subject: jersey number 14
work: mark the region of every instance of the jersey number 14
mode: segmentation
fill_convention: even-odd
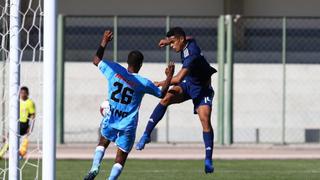
[[[116,102],[119,102],[123,104],[130,104],[132,100],[132,96],[134,92],[134,90],[130,88],[126,87],[123,88],[123,84],[119,82],[116,82],[112,85],[117,88],[116,90],[112,92],[111,97],[112,100]],[[118,94],[121,94],[121,98],[116,98],[117,93]]]

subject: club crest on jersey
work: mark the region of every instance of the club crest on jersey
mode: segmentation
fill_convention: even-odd
[[[205,103],[210,102],[210,97],[205,97],[204,99]]]
[[[189,56],[189,52],[187,48],[185,48],[183,52],[184,56],[184,58],[188,57]]]

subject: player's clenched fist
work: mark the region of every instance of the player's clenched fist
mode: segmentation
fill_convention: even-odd
[[[169,45],[170,44],[170,40],[167,38],[163,39],[161,39],[158,44],[159,47],[163,47]]]
[[[165,68],[165,73],[167,77],[171,79],[173,76],[175,69],[175,65],[173,61],[170,61],[166,69]],[[159,81],[161,82],[156,81],[155,80],[154,85],[158,87],[162,86],[162,88],[165,84],[165,81]]]
[[[167,77],[172,77],[174,73],[175,65],[173,61],[170,61],[167,68],[166,67],[165,73]]]
[[[101,42],[101,46],[104,46],[102,47],[106,46],[107,43],[112,40],[113,36],[113,32],[109,31],[111,30],[106,30],[103,35],[102,41]]]
[[[154,83],[154,85],[158,87],[162,86],[162,82],[156,81],[152,82]]]

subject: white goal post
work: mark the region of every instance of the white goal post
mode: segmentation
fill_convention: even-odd
[[[44,46],[43,69],[43,108],[43,143],[42,147],[43,151],[42,160],[42,176],[47,180],[54,180],[56,176],[55,175],[56,143],[55,103],[55,93],[56,61],[56,50],[57,18],[57,12],[56,0],[44,0],[44,40],[43,38]]]
[[[19,155],[18,157],[19,149],[19,140],[17,135],[18,133],[18,129],[19,109],[19,98],[20,76],[20,55],[19,51],[20,47],[20,35],[19,30],[21,25],[20,22],[20,0],[10,0],[10,30],[9,28],[10,34],[10,42],[9,57],[10,61],[9,80],[9,130],[10,128],[9,135],[9,180],[19,180]]]
[[[19,99],[20,77],[23,78],[20,73],[20,69],[22,61],[22,52],[31,47],[34,53],[39,46],[41,47],[41,43],[35,44],[34,47],[28,46],[20,47],[21,42],[20,35],[23,31],[29,33],[25,40],[29,44],[29,37],[31,42],[34,37],[30,35],[32,30],[27,28],[21,27],[21,22],[24,22],[28,12],[32,11],[34,18],[41,10],[41,1],[43,4],[43,12],[39,15],[43,17],[43,27],[35,25],[35,20],[33,20],[31,25],[38,30],[40,35],[43,31],[43,39],[42,41],[39,34],[39,41],[43,42],[43,74],[38,76],[43,79],[42,90],[43,97],[42,102],[43,116],[41,117],[43,126],[42,131],[42,179],[51,180],[56,180],[55,160],[56,158],[56,142],[55,99],[56,53],[57,10],[56,0],[35,0],[40,10],[38,8],[32,9],[33,0],[29,0],[29,10],[22,14],[21,7],[22,0],[5,0],[5,4],[4,7],[9,7],[10,11],[9,32],[6,33],[10,34],[9,65],[10,66],[9,73],[9,145],[9,162],[8,173],[9,180],[16,180],[21,179],[21,168],[19,164],[19,129],[18,125],[19,119]],[[6,34],[2,34],[1,33],[2,40],[4,42]],[[2,10],[6,13],[7,13],[6,9]],[[2,177],[6,177],[5,172]],[[35,179],[39,179],[37,175]],[[21,18],[22,15],[24,19]]]

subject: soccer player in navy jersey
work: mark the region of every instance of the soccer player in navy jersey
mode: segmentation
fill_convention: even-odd
[[[176,27],[171,29],[167,32],[166,37],[159,42],[159,46],[162,47],[169,45],[175,52],[180,53],[183,66],[181,70],[171,79],[171,83],[172,87],[156,107],[151,115],[143,135],[136,146],[136,150],[141,150],[144,148],[145,144],[151,142],[150,136],[152,131],[156,125],[162,118],[165,113],[168,106],[172,104],[179,103],[192,99],[194,106],[194,113],[198,114],[203,130],[203,138],[205,146],[205,173],[212,173],[214,170],[212,159],[214,136],[213,129],[211,123],[212,102],[214,94],[214,90],[211,86],[211,77],[216,71],[206,60],[202,54],[200,49],[195,40],[191,38],[187,38],[183,29],[179,27]],[[156,86],[163,86],[166,81],[156,82]]]
[[[163,98],[167,92],[174,72],[174,65],[171,61],[166,70],[167,79],[163,82],[161,90],[149,80],[137,74],[142,66],[143,62],[143,54],[139,51],[131,51],[128,56],[127,62],[128,66],[126,69],[119,64],[105,59],[102,60],[105,48],[107,44],[112,38],[112,31],[105,31],[101,42],[96,54],[93,59],[93,64],[97,66],[99,70],[105,77],[108,81],[108,91],[107,100],[109,101],[110,111],[102,120],[101,124],[100,139],[96,148],[91,169],[84,179],[87,180],[91,180],[95,178],[99,171],[102,158],[103,158],[105,150],[108,146],[110,142],[114,142],[118,148],[114,164],[109,176],[109,180],[114,180],[118,178],[126,161],[128,155],[132,148],[134,143],[138,119],[139,108],[143,97],[145,93],[161,98]]]

